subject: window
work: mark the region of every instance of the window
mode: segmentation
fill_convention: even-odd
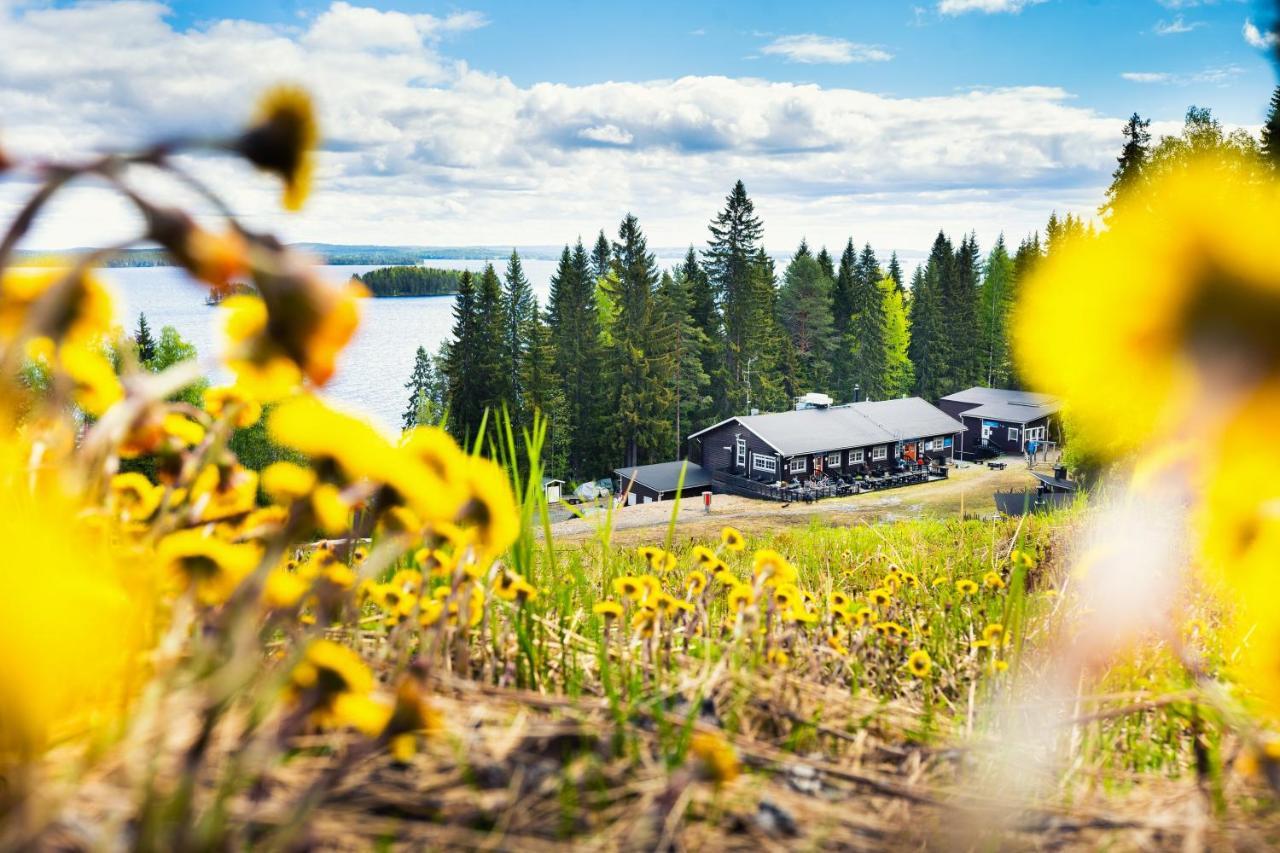
[[[1019,439],[1019,429],[1014,427],[1008,427],[1008,441],[1013,442],[1017,442]]]
[[[736,466],[745,466],[746,462],[747,444],[744,438],[738,437],[736,440]]]
[[[826,467],[838,468],[842,467],[842,455],[839,451],[834,453],[830,453],[826,455]]]
[[[1046,428],[1042,426],[1040,427],[1028,428],[1024,429],[1023,434],[1024,438],[1028,441],[1043,441],[1045,437]]]
[[[888,450],[887,446],[881,445],[872,448],[871,457],[872,461],[882,461],[888,458]]]
[[[789,469],[791,473],[804,473],[807,469],[807,457],[795,457],[790,462]]]
[[[752,466],[753,470],[761,471],[776,474],[777,468],[777,461],[775,457],[756,453],[752,453]]]
[[[864,450],[859,449],[849,451],[849,461],[851,465],[860,464],[864,462]]]
[[[927,449],[932,450],[942,450],[944,447],[944,439],[940,437],[929,440]]]

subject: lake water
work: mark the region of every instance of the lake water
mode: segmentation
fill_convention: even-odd
[[[449,337],[453,323],[454,296],[371,299],[361,301],[361,323],[355,337],[341,357],[338,370],[323,395],[346,409],[365,413],[387,429],[398,430],[408,396],[404,386],[412,372],[416,348],[423,345],[432,354]],[[116,293],[118,322],[130,333],[136,328],[138,312],[145,312],[155,335],[165,325],[172,326],[187,340],[194,344],[214,381],[226,381],[228,377],[213,361],[219,353],[218,309],[204,304],[204,291],[177,268],[159,267],[155,268],[115,268],[102,271]],[[557,260],[521,259],[524,269],[541,306],[545,306]],[[431,267],[480,271],[491,261],[472,259],[433,259],[425,263]],[[317,269],[324,278],[339,283],[374,266],[324,266]],[[659,259],[659,268],[666,269],[679,264],[679,259]],[[505,266],[505,261],[493,262],[500,275]]]

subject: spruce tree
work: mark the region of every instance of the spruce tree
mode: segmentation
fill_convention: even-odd
[[[602,375],[599,314],[596,302],[596,281],[589,258],[580,239],[573,250],[565,246],[552,279],[547,316],[556,372],[562,379],[566,398],[568,435],[566,439],[567,470],[572,479],[594,478],[601,471],[603,448],[600,439],[607,377]]]
[[[711,402],[706,406],[691,411],[688,433],[708,426],[715,422],[719,413],[724,410],[727,381],[727,371],[724,360],[721,319],[709,278],[699,263],[696,251],[690,246],[678,274],[687,289],[690,317],[704,339],[702,355],[702,371],[711,378]]]
[[[885,320],[885,364],[882,394],[886,400],[910,395],[914,387],[914,371],[909,352],[910,337],[908,319],[903,292],[891,276],[887,276],[879,282],[883,297],[883,308]]]
[[[807,252],[797,252],[787,267],[777,299],[777,320],[787,332],[796,362],[796,370],[792,381],[800,393],[830,390],[831,358],[834,342],[832,299],[832,281],[825,275],[816,259]]]
[[[910,340],[909,355],[915,371],[915,393],[931,402],[958,389],[945,387],[951,357],[944,313],[944,289],[952,274],[955,259],[951,241],[940,231],[935,240],[926,265],[917,268],[912,281],[910,315]]]
[[[140,313],[139,316],[137,329],[134,335],[134,343],[139,361],[145,366],[155,358],[156,352],[156,344],[144,313]]]
[[[1013,306],[1014,263],[1007,250],[1003,234],[1001,233],[987,258],[979,296],[979,342],[983,373],[982,385],[997,388],[1010,388],[1013,381],[1011,351],[1009,341],[1009,319]]]
[[[850,379],[860,389],[864,399],[881,399],[885,396],[886,350],[886,325],[883,296],[879,287],[882,276],[875,254],[870,245],[866,244],[858,260],[854,277],[852,297],[852,318],[844,345],[851,354]],[[844,389],[846,396],[852,396],[852,389]]]
[[[591,265],[593,278],[600,278],[607,274],[610,268],[612,249],[609,241],[602,229],[599,233],[591,254]]]
[[[858,269],[858,255],[851,238],[847,242],[841,256],[833,288],[833,331],[837,344],[832,364],[832,381],[838,397],[847,400],[852,399],[852,390],[855,383],[852,377],[852,357],[849,342],[849,333],[854,311],[854,284]]]
[[[503,350],[504,306],[499,278],[491,264],[486,266],[477,288],[469,275],[463,275],[455,308],[454,344],[450,347],[448,364],[449,380],[450,429],[458,440],[467,445],[476,438],[487,411],[492,419],[510,400],[510,381]],[[472,292],[464,294],[464,284]]]
[[[824,245],[817,254],[816,259],[824,274],[829,279],[834,281],[836,275],[832,257]]]
[[[508,375],[508,381],[513,409],[517,412],[523,410],[523,395],[525,390],[520,380],[522,362],[527,343],[528,327],[536,319],[537,307],[530,283],[524,273],[518,253],[513,249],[506,268],[503,283],[503,358]]]
[[[451,331],[452,337],[444,351],[447,382],[447,396],[450,412],[450,431],[455,435],[466,435],[467,428],[480,421],[475,405],[477,398],[475,385],[476,375],[467,367],[474,363],[474,350],[477,342],[475,333],[476,315],[476,291],[473,273],[463,270],[453,308],[454,324]],[[456,431],[459,424],[463,426],[461,432]]]
[[[431,358],[423,346],[419,346],[416,351],[413,370],[410,380],[403,386],[410,392],[407,407],[402,416],[402,427],[407,430],[419,424],[432,422],[432,403],[431,396],[435,382],[434,372]]]
[[[893,280],[895,286],[900,294],[905,292],[904,279],[903,273],[895,250],[891,255],[887,271],[888,276]]]
[[[792,260],[804,257],[812,257],[812,254],[807,243],[806,239],[802,237],[802,239],[793,256]]]
[[[1272,92],[1266,119],[1261,131],[1261,147],[1264,157],[1273,167],[1280,168],[1280,84]]]
[[[547,476],[564,476],[568,474],[570,453],[573,440],[568,399],[562,376],[557,366],[557,354],[551,329],[535,311],[532,319],[526,328],[527,337],[525,355],[520,367],[520,382],[526,390],[519,419],[526,429],[531,429],[537,415],[545,419],[546,433],[542,451],[542,467]]]
[[[691,312],[691,298],[689,285],[682,268],[677,275],[663,274],[657,293],[659,344],[664,345],[672,377],[669,419],[673,422],[674,458],[683,458],[684,436],[691,431],[690,425],[704,422],[713,398],[708,392],[712,380],[703,361],[710,342]]]
[[[1118,202],[1127,191],[1139,181],[1149,156],[1149,144],[1152,136],[1149,131],[1150,119],[1143,120],[1136,111],[1129,119],[1122,130],[1125,142],[1109,187],[1106,192],[1106,200],[1098,212],[1108,218]]]
[[[713,287],[723,318],[727,380],[724,408],[719,414],[728,414],[745,402],[740,392],[744,387],[744,368],[750,359],[760,354],[752,350],[751,339],[759,340],[761,330],[753,328],[751,321],[760,308],[751,297],[758,288],[761,273],[755,260],[763,232],[763,226],[745,189],[743,182],[738,180],[727,198],[725,207],[708,226],[711,236],[703,264]]]
[[[949,368],[941,385],[943,395],[980,383],[981,379],[978,315],[977,309],[981,262],[975,234],[971,234],[964,237],[956,250],[950,278],[944,281],[943,300],[942,304],[949,341]]]
[[[761,245],[752,258],[749,275],[751,308],[748,315],[750,332],[747,338],[747,349],[751,353],[750,370],[744,370],[743,387],[751,393],[743,402],[743,411],[754,409],[774,411],[790,408],[793,397],[802,392],[794,385],[784,387],[778,370],[790,353],[790,339],[786,330],[776,321],[779,293],[774,262]]]

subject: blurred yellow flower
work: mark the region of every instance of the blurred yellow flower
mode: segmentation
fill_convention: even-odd
[[[735,528],[730,526],[725,526],[721,532],[721,541],[724,546],[732,551],[738,552],[744,550],[745,546],[745,538],[742,533]]]
[[[922,649],[912,652],[907,661],[907,670],[914,676],[918,678],[923,678],[929,675],[932,669],[932,661],[927,651]]]
[[[319,141],[319,132],[310,95],[300,86],[282,85],[268,90],[259,101],[252,123],[235,143],[235,150],[260,169],[277,175],[284,182],[283,205],[287,210],[300,210],[309,195],[313,170],[314,151]]]
[[[261,549],[255,544],[234,544],[206,534],[200,528],[175,532],[160,540],[157,551],[161,564],[182,588],[194,590],[197,602],[206,606],[215,606],[228,600],[243,579],[253,570],[261,556]]]
[[[219,419],[229,414],[234,414],[233,424],[238,428],[246,428],[257,422],[262,412],[261,404],[251,396],[247,394],[243,388],[236,386],[220,386],[206,389],[203,395],[204,408],[214,419]]]

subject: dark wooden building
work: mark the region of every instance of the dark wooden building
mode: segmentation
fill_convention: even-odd
[[[831,406],[817,406],[785,412],[732,417],[689,437],[689,457],[708,472],[720,471],[759,481],[806,480],[821,474],[852,474],[891,471],[905,464],[951,457],[964,425],[919,397]]]
[[[617,494],[626,496],[627,504],[647,503],[675,499],[678,487],[681,498],[699,497],[703,491],[711,490],[711,478],[708,472],[694,462],[673,461],[655,464],[616,469],[613,473],[617,483]],[[687,466],[682,485],[680,481],[681,466]]]
[[[937,405],[947,414],[961,421],[967,428],[957,452],[964,459],[983,449],[1000,453],[1022,454],[1026,451],[1028,442],[1060,441],[1059,400],[1048,395],[1024,391],[973,387],[942,398]]]

